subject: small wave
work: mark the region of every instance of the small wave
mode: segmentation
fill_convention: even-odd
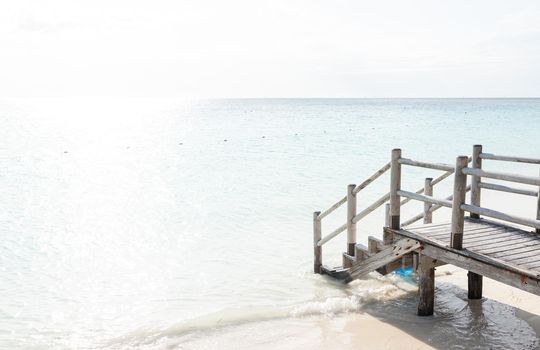
[[[309,302],[295,306],[291,312],[291,316],[296,317],[321,314],[328,316],[334,316],[343,313],[360,311],[362,307],[368,304],[392,299],[399,297],[416,290],[416,287],[399,276],[393,274],[386,276],[382,276],[372,273],[366,279],[356,280],[351,283],[347,291],[350,295],[339,297],[330,297],[323,300]]]
[[[366,304],[392,299],[408,293],[415,286],[396,275],[381,276],[373,272],[366,279],[354,281],[347,286],[343,286],[344,296],[324,296],[317,300],[311,300],[295,305],[271,307],[265,307],[257,306],[225,309],[199,317],[183,321],[162,329],[140,329],[125,336],[116,339],[107,345],[108,347],[125,349],[138,346],[155,344],[166,339],[175,338],[191,334],[212,331],[253,322],[260,322],[293,317],[299,318],[309,316],[323,315],[329,317],[333,317],[340,314],[351,312],[357,312]]]

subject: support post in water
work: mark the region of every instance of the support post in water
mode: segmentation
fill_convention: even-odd
[[[354,183],[347,186],[347,254],[351,256],[355,256],[356,234],[356,223],[353,222],[353,220],[356,215],[357,203],[356,195],[353,190],[357,187]]]
[[[313,235],[314,257],[314,273],[321,274],[322,260],[322,247],[317,245],[321,238],[321,221],[319,218],[320,212],[313,212]]]
[[[481,178],[477,176],[472,176],[471,183],[471,203],[472,205],[480,207],[481,199],[481,190],[480,186]],[[482,145],[474,145],[473,148],[472,160],[471,165],[472,163],[472,168],[478,169],[482,169],[482,159],[479,157],[482,152]],[[481,218],[478,214],[474,213],[470,213],[470,218]]]
[[[468,161],[468,156],[459,156],[456,160],[456,164],[454,178],[454,188],[452,208],[451,231],[450,247],[457,249],[462,249],[464,222],[464,211],[460,206],[465,203],[467,175],[463,173],[463,169],[467,167]]]
[[[434,281],[435,277],[434,272],[434,260],[431,258],[422,254],[419,254],[418,259],[418,297],[417,314],[420,316],[429,316],[433,315],[434,309],[434,304],[435,288]]]
[[[468,298],[471,299],[480,299],[482,298],[483,276],[470,271],[468,273]]]
[[[432,204],[427,202],[424,202],[424,215],[423,220],[424,224],[428,224],[432,223],[432,212],[429,210],[432,208]],[[429,196],[433,196],[433,188],[432,183],[433,179],[431,178],[426,178],[424,184],[424,195]]]
[[[470,271],[468,273],[468,299],[481,299],[482,297],[483,276]],[[481,186],[480,188],[481,177],[476,176],[472,176],[471,181],[471,204],[480,207],[481,205]],[[473,145],[472,163],[472,168],[481,169],[482,167],[482,160],[479,155],[482,153],[482,145]],[[479,219],[481,215],[474,213],[470,213],[470,217]]]
[[[391,155],[391,169],[390,202],[390,227],[393,229],[400,229],[400,197],[397,192],[400,190],[401,184],[401,164],[398,162],[401,157],[401,149],[393,149]]]

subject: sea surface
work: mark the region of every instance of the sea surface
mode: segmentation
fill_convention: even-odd
[[[415,322],[414,278],[394,275],[383,278],[374,275],[346,287],[312,273],[312,212],[325,209],[345,195],[347,184],[361,182],[389,160],[391,148],[402,148],[404,157],[453,164],[457,155],[470,155],[474,144],[483,144],[485,152],[540,157],[540,99],[238,99],[204,100],[113,98],[0,99],[0,349],[158,349],[221,348],[203,340],[215,333],[276,320],[299,320],[316,317],[330,318],[365,307],[390,319]],[[492,306],[484,311],[492,317],[482,336],[494,348],[515,348],[516,344],[538,345],[535,332],[507,308]],[[450,285],[441,285],[432,343],[456,340],[467,345],[469,317],[461,313],[463,301],[453,302],[455,292]],[[361,210],[388,191],[388,176],[383,176],[359,194],[358,205]],[[359,224],[358,240],[365,243],[368,235],[382,236],[382,208]],[[324,263],[337,265],[346,242],[343,234],[324,246]],[[403,177],[403,189],[416,190],[423,186],[423,177],[441,174],[408,168]],[[342,208],[323,221],[323,235],[346,222]],[[445,197],[451,193],[451,179],[435,188],[435,195]],[[514,165],[496,164],[495,168],[512,172]],[[512,331],[516,327],[524,330],[517,339]],[[537,167],[522,171],[538,176]],[[410,215],[421,209],[411,203]]]

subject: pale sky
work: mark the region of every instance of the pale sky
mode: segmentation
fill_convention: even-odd
[[[0,5],[0,97],[24,96],[130,96],[197,97],[493,97],[540,96],[540,1],[455,1],[426,0],[422,1],[329,1],[307,0],[268,1],[94,0],[1,0]]]

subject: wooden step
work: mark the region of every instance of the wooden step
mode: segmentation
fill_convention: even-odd
[[[381,251],[387,247],[388,246],[385,246],[383,241],[373,236],[369,236],[368,239],[368,251],[373,254],[378,252]]]
[[[357,260],[355,256],[352,256],[344,252],[343,254],[342,252],[343,264],[343,268],[349,268],[353,266],[356,262]]]
[[[349,275],[349,269],[341,267],[332,268],[325,265],[321,266],[321,274],[325,274],[336,279],[341,280],[345,280]]]
[[[395,261],[400,261],[403,256],[421,247],[420,242],[409,238],[404,238],[394,243],[390,246],[364,260],[355,264],[348,272],[349,276],[345,280],[346,283],[361,277],[370,272],[386,266],[387,265]]]
[[[361,261],[366,259],[367,258],[373,254],[370,254],[368,250],[368,249],[365,245],[358,243],[355,246],[355,256],[357,261]]]

